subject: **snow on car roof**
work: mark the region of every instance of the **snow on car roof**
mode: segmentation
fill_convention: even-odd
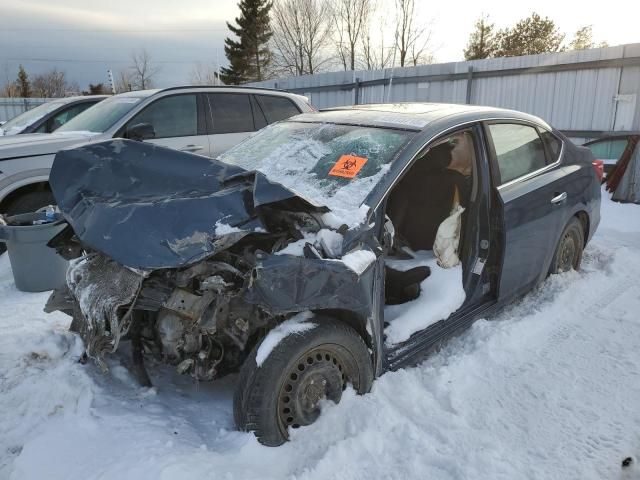
[[[289,120],[315,122],[340,123],[397,128],[420,131],[427,128],[429,124],[447,117],[456,116],[463,120],[471,121],[492,118],[503,118],[533,121],[550,128],[543,120],[528,114],[512,110],[484,106],[457,104],[435,103],[412,103],[378,104],[370,104],[329,108],[313,114],[304,114],[293,117]]]

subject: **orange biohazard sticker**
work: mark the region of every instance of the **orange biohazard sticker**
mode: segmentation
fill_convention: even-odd
[[[329,172],[328,175],[348,178],[354,178],[366,163],[368,158],[347,154],[341,156],[337,161]]]

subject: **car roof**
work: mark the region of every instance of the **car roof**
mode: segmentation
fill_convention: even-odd
[[[69,104],[78,101],[84,101],[94,99],[104,99],[108,97],[108,95],[78,95],[80,96],[75,96],[55,98],[48,101],[47,103],[52,102],[50,103]]]
[[[174,91],[194,91],[203,90],[211,92],[216,91],[223,91],[233,93],[249,93],[249,92],[258,94],[273,95],[288,97],[295,97],[303,101],[308,101],[308,97],[283,90],[258,87],[245,86],[223,85],[187,85],[183,86],[177,86],[154,90],[142,91],[137,92],[150,92],[149,94],[164,93]]]
[[[324,109],[314,115],[304,114],[293,117],[288,120],[301,121],[336,123],[388,127],[419,131],[425,130],[431,124],[446,117],[454,117],[460,122],[468,121],[493,119],[509,119],[526,121],[538,123],[551,129],[547,123],[537,117],[518,111],[485,106],[441,103],[395,103],[391,104],[371,104],[332,108]]]
[[[627,140],[631,137],[640,136],[640,131],[625,131],[618,134],[605,135],[589,141],[583,144],[583,146],[589,146],[589,145],[605,141],[618,140],[618,139],[623,140]]]

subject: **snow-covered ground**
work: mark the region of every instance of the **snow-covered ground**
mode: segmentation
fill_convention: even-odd
[[[327,405],[317,424],[294,431],[291,442],[279,448],[261,447],[252,435],[233,431],[231,400],[234,379],[198,385],[157,365],[149,366],[156,389],[139,388],[123,365],[125,354],[110,359],[111,374],[102,376],[93,365],[79,365],[82,343],[66,330],[70,320],[62,314],[47,315],[41,312],[47,295],[16,292],[5,254],[0,259],[0,304],[4,312],[0,321],[0,479],[234,479],[238,478],[357,479],[623,479],[620,462],[632,455],[637,469],[640,453],[640,206],[614,204],[604,199],[602,226],[585,253],[583,270],[549,278],[540,288],[492,319],[481,320],[419,366],[382,376],[374,385],[372,393],[360,398],[348,390],[340,405]],[[640,478],[633,466],[627,478]]]

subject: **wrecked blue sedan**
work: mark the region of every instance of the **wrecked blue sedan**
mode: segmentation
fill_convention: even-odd
[[[57,153],[50,178],[53,193],[69,226],[49,243],[71,261],[66,287],[53,293],[46,307],[73,315],[72,328],[84,338],[86,355],[106,370],[105,356],[115,351],[123,340],[131,340],[132,368],[142,384],[151,384],[143,359],[151,355],[202,381],[239,371],[233,411],[238,428],[253,431],[262,443],[276,446],[287,440],[289,429],[310,424],[319,416],[321,399],[338,401],[349,383],[359,393],[367,393],[375,377],[416,361],[447,336],[531,289],[549,274],[579,267],[583,248],[598,226],[600,190],[590,151],[574,145],[540,119],[517,112],[470,106],[424,104],[362,106],[301,115],[267,127],[215,160],[130,140],[113,140]]]

